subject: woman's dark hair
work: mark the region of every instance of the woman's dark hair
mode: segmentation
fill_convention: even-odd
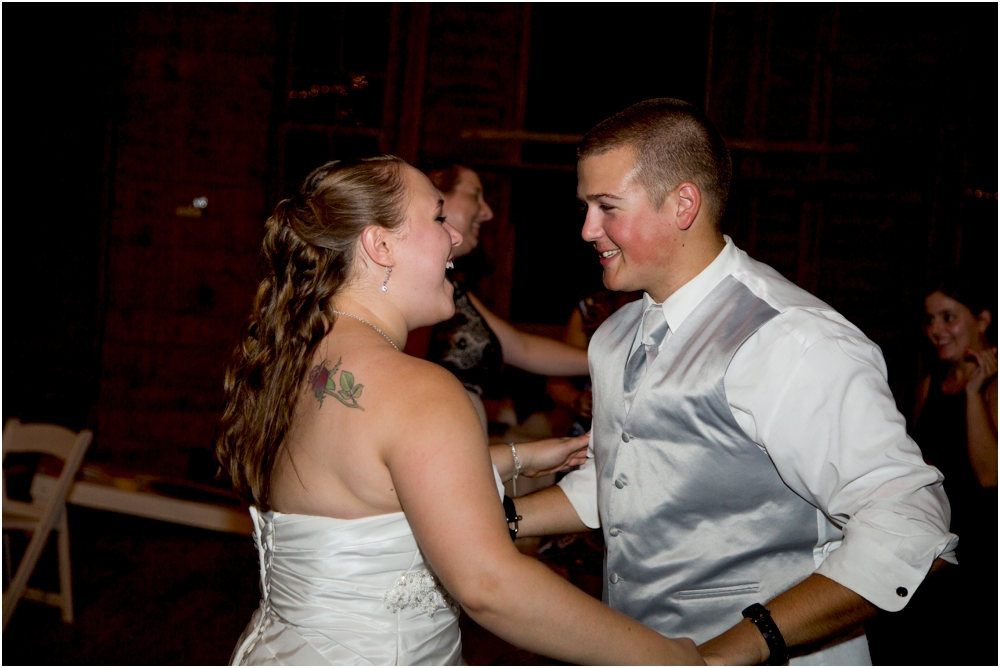
[[[456,163],[441,165],[427,171],[427,176],[435,186],[441,193],[446,195],[452,192],[457,185],[460,179],[462,170],[469,169],[463,165]]]
[[[990,312],[991,322],[985,333],[986,340],[989,345],[996,345],[997,340],[996,335],[997,330],[996,317],[997,294],[996,283],[991,279],[963,271],[956,271],[932,281],[925,293],[926,297],[937,291],[964,305],[972,312],[973,316],[978,317],[984,310]]]
[[[314,351],[332,326],[331,301],[349,277],[359,237],[366,226],[375,225],[394,230],[405,220],[406,192],[402,160],[391,155],[371,158],[330,162],[310,173],[296,197],[280,202],[266,224],[262,248],[263,277],[225,379],[226,404],[215,452],[223,470],[228,474],[237,493],[263,510],[269,509],[270,476],[291,424],[297,396]]]

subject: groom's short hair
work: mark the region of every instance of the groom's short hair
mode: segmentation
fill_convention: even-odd
[[[687,102],[669,98],[659,98],[640,102],[601,122],[585,135],[577,151],[578,160],[601,155],[620,148],[630,148],[635,156],[638,181],[644,188],[650,201],[657,210],[662,206],[668,194],[684,181],[693,181],[710,203],[714,221],[718,224],[726,205],[732,173],[731,157],[721,134],[703,113]]]

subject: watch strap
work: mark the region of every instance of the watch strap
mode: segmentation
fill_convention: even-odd
[[[764,638],[770,652],[766,665],[782,665],[788,662],[788,650],[782,635],[772,618],[769,610],[759,603],[755,603],[742,610],[742,616],[753,622]]]
[[[512,540],[516,539],[519,529],[519,521],[524,518],[517,514],[513,499],[505,495],[503,498],[503,505],[505,512],[509,533]]]

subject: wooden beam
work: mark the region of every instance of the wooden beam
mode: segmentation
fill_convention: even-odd
[[[535,142],[553,144],[578,144],[582,139],[584,135],[525,131],[521,129],[495,129],[486,128],[482,129],[464,129],[459,132],[460,139],[471,140],[524,142]]]
[[[798,140],[794,141],[775,141],[763,139],[740,139],[730,138],[724,140],[731,151],[755,153],[786,153],[833,154],[856,153],[860,149],[854,144],[831,145],[823,141]],[[460,138],[502,142],[534,142],[552,144],[579,144],[584,135],[534,132],[527,131],[483,128],[466,128],[459,132]],[[510,160],[503,164],[513,166],[522,166],[519,161]]]
[[[730,150],[751,153],[799,153],[825,155],[830,154],[844,154],[857,153],[859,149],[855,144],[830,145],[821,141],[776,141],[761,139],[725,139],[727,145]]]

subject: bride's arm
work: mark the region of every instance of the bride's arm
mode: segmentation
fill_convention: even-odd
[[[553,438],[516,444],[515,447],[521,467],[519,475],[532,478],[543,476],[583,464],[586,460],[589,437],[589,433],[574,437]],[[492,463],[496,466],[502,481],[507,482],[513,477],[514,467],[513,452],[509,444],[490,445],[490,456]]]
[[[397,437],[389,439],[382,453],[400,502],[422,550],[438,576],[474,620],[497,635],[522,648],[564,661],[592,664],[635,664],[700,663],[700,659],[691,641],[675,642],[608,608],[553,573],[542,564],[519,553],[512,544],[492,476],[490,460],[477,415],[461,401],[464,391],[448,372],[428,369],[407,379],[406,390],[391,398],[398,409],[392,429]]]

